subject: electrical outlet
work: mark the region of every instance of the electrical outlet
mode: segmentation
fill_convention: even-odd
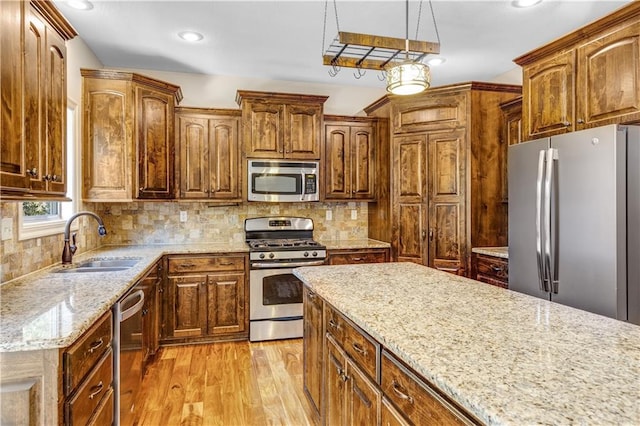
[[[180,211],[180,213],[179,218],[180,222],[186,222],[188,217],[187,215],[187,211]]]
[[[357,210],[351,210],[351,219],[353,220],[357,220]]]
[[[332,219],[332,211],[330,210],[326,210],[326,219],[327,221],[331,221]]]
[[[9,240],[13,238],[13,218],[9,217],[7,218],[3,218],[1,221],[1,239],[2,241]]]

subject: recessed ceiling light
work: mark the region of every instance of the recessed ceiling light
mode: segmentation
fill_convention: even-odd
[[[66,3],[71,7],[80,10],[89,10],[93,8],[93,4],[90,1],[86,0],[67,0]]]
[[[442,64],[447,61],[446,60],[446,59],[442,57],[435,57],[428,60],[427,59],[427,64],[430,66],[437,66]]]
[[[514,7],[523,8],[531,7],[538,4],[542,2],[542,0],[515,0],[511,2]]]
[[[191,31],[183,31],[185,32],[181,32],[177,35],[185,41],[194,42],[199,41],[203,39],[203,35],[197,32]]]

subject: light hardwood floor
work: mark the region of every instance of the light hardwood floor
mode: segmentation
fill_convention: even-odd
[[[178,425],[222,425],[226,426],[261,425],[314,425],[314,417],[303,390],[302,339],[252,343],[246,342],[236,342],[168,347],[161,348],[154,362],[146,373],[137,405],[136,424],[141,426]]]

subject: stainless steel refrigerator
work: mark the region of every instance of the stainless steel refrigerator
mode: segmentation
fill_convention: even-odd
[[[509,218],[509,289],[610,317],[640,324],[640,127],[611,125],[527,142],[510,146],[508,154]]]

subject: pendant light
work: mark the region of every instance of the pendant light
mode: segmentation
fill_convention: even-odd
[[[408,25],[409,17],[409,0],[406,0],[406,28],[405,51],[405,60],[389,68],[386,72],[387,87],[386,90],[391,93],[397,95],[408,95],[420,93],[430,87],[430,70],[428,66],[420,62],[415,61],[409,58],[409,29]]]

